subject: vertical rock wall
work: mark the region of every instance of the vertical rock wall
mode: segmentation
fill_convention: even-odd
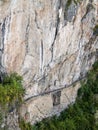
[[[72,1],[69,5],[69,0],[0,0],[0,68],[1,72],[7,72],[9,73],[15,71],[22,75],[24,79],[24,86],[26,89],[26,94],[25,99],[38,94],[60,88],[60,87],[68,85],[74,82],[84,76],[85,76],[87,71],[89,70],[96,59],[96,56],[98,52],[98,28],[95,26],[98,25],[98,0],[81,0],[75,3]]]

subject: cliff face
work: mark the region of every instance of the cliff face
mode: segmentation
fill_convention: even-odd
[[[88,70],[89,70],[96,59],[96,56],[98,52],[98,27],[96,30],[96,25],[98,25],[98,0],[82,0],[75,2],[68,0],[4,0],[0,0],[0,61],[1,71],[11,72],[15,71],[22,75],[24,79],[24,85],[27,94],[25,98],[38,94],[42,92],[50,91],[72,83],[85,75]]]
[[[27,90],[27,93],[33,95],[37,94],[43,91],[54,89],[63,85],[69,84],[76,80],[85,74],[91,66],[94,61],[95,61],[95,57],[94,53],[98,47],[98,38],[94,32],[94,28],[98,23],[98,0],[86,0],[74,3],[66,0],[7,0],[0,0],[0,60],[2,68],[9,72],[15,71],[21,74],[24,78],[24,85]],[[32,89],[32,94],[31,92]]]

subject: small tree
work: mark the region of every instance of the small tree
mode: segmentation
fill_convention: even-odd
[[[12,74],[5,76],[2,83],[0,83],[0,113],[2,113],[0,116],[0,121],[1,123],[3,118],[4,120],[10,112],[14,111],[14,109],[18,109],[19,105],[22,103],[23,99],[23,98],[25,91],[22,85],[22,77],[15,73],[12,73]]]

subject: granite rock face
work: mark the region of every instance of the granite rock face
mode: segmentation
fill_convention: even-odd
[[[0,63],[1,73],[5,72],[9,73],[15,71],[22,75],[24,79],[24,86],[26,89],[26,94],[25,98],[41,93],[41,92],[50,91],[61,87],[61,86],[70,84],[81,77],[81,76],[85,76],[86,72],[89,70],[96,59],[96,54],[98,51],[98,35],[94,31],[95,26],[98,25],[98,0],[81,0],[78,2],[69,4],[67,0],[0,0]]]

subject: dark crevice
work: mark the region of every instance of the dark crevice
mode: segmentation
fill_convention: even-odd
[[[40,63],[41,61],[40,65],[41,73],[43,72],[43,41],[41,39],[40,51]]]
[[[6,22],[7,18],[8,17],[4,18],[3,22],[0,24],[1,28],[1,39],[0,43],[1,41],[0,46],[0,83],[3,82],[3,78],[6,73],[6,71],[4,67],[3,66],[2,60],[3,60],[4,46],[5,35],[6,29]]]
[[[40,28],[37,21],[37,12],[35,10],[35,20],[34,18],[36,25],[37,29],[41,29]]]
[[[59,14],[59,10],[61,5],[61,1],[60,4],[58,8],[57,19],[56,27],[54,39],[52,45],[51,46],[51,50],[50,48],[51,52],[51,63],[53,59],[53,50],[54,46],[58,33],[60,21]]]
[[[43,41],[41,39],[41,48],[42,52],[41,50],[42,55],[41,53],[42,57],[41,59],[43,63]]]
[[[26,41],[26,55],[29,51],[28,42],[29,30],[30,18],[29,16],[28,21],[28,23],[26,27],[26,33],[25,37]]]
[[[4,68],[3,61],[4,45],[5,38],[9,37],[7,35],[9,34],[10,30],[10,26],[11,16],[11,12],[10,15],[6,16],[3,21],[4,22],[0,23],[1,29],[1,35],[0,48],[0,83],[3,82],[3,78],[7,73],[6,74],[6,69]],[[5,32],[6,34],[7,37],[5,37]],[[6,29],[7,27],[7,31]],[[6,38],[6,40],[7,40],[7,39]]]
[[[93,7],[92,3],[89,3],[86,8],[86,12],[83,17],[82,16],[81,22],[85,19],[88,13],[93,9],[95,8]]]
[[[26,56],[29,52],[29,48],[28,41],[29,35],[30,23],[30,16],[28,16],[28,22],[26,27],[25,40],[25,56],[23,60],[21,68],[24,64]],[[28,73],[28,71],[24,72],[27,73]],[[25,75],[24,73],[23,75]]]
[[[10,31],[10,25],[11,21],[10,23],[11,19],[11,12],[8,18],[9,19],[8,24],[8,35]]]
[[[80,2],[76,0],[67,0],[67,1],[64,8],[65,12],[64,10],[64,16],[65,24],[67,24],[67,22],[71,22],[73,18],[74,17],[75,17],[77,12],[78,6]]]
[[[3,54],[4,48],[4,43],[5,35],[5,31],[6,27],[5,29],[6,18],[5,18],[1,27],[2,37],[2,41],[1,42],[2,48],[0,50]]]
[[[97,36],[96,35],[92,35],[92,36],[89,40],[89,42],[85,45],[84,50],[85,51],[89,50],[89,52],[92,47],[92,44],[93,46],[95,39],[96,41]]]

